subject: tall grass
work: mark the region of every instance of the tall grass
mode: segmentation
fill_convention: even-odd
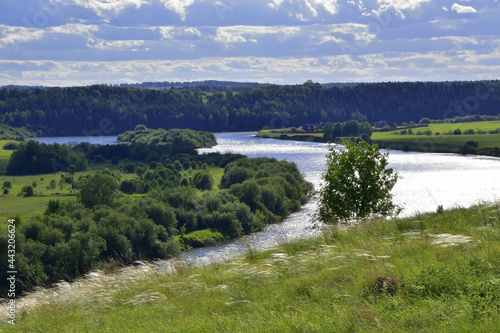
[[[379,220],[349,228],[332,227],[319,237],[285,243],[273,250],[258,253],[250,247],[247,255],[225,263],[202,268],[188,267],[180,262],[175,264],[176,273],[160,273],[148,264],[126,269],[119,274],[109,275],[98,272],[74,284],[39,292],[44,296],[29,295],[23,300],[27,305],[19,312],[16,329],[2,323],[2,331],[50,332],[285,332],[496,332],[500,326],[500,211],[497,205],[479,205],[468,209],[459,208],[443,212],[387,221]]]

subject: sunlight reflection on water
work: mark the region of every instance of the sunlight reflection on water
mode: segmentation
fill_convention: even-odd
[[[496,201],[500,192],[500,159],[495,158],[449,154],[436,154],[412,152],[391,151],[389,155],[389,165],[401,176],[393,191],[394,201],[404,209],[400,216],[409,216],[419,213],[435,211],[438,205],[443,205],[444,209],[459,206],[467,207],[482,201]],[[200,149],[200,153],[216,152],[227,153],[225,152],[239,153],[252,157],[273,157],[279,160],[287,160],[296,163],[306,179],[314,184],[316,191],[321,187],[321,176],[325,166],[328,145],[321,143],[285,141],[255,138],[255,133],[217,133],[218,146],[208,149]],[[267,226],[263,231],[250,235],[230,244],[212,248],[195,249],[182,254],[185,259],[201,264],[227,259],[246,252],[248,248],[257,249],[266,249],[291,239],[316,235],[320,232],[319,225],[312,217],[317,208],[317,200],[313,199],[299,212],[291,215],[283,223]]]

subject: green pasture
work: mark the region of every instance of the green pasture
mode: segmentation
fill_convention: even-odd
[[[49,200],[64,200],[75,199],[78,191],[73,189],[71,185],[66,183],[60,186],[61,175],[65,176],[71,176],[67,173],[58,173],[37,175],[17,176],[9,176],[4,174],[0,174],[0,187],[8,180],[12,185],[8,194],[4,195],[0,191],[0,224],[18,214],[24,219],[28,219],[40,213],[44,212]],[[75,172],[73,176],[76,180],[81,176],[90,175],[107,168],[112,171],[117,171],[119,166],[113,165],[108,160],[106,163],[98,164],[92,164],[86,172]],[[213,191],[220,191],[219,186],[224,172],[224,168],[214,167],[209,167],[207,170],[213,175],[214,179]],[[24,186],[32,186],[35,182],[37,187],[34,187],[34,196],[25,198],[20,193]],[[139,177],[134,173],[130,174],[124,173],[120,173],[120,181],[136,179]],[[49,184],[53,179],[56,183],[56,187],[52,189]],[[201,195],[207,191],[196,190],[196,194]],[[184,171],[188,176],[194,170]],[[141,195],[132,195],[136,197]]]
[[[39,214],[43,214],[49,201],[56,199],[60,201],[75,199],[74,196],[55,196],[34,196],[30,197],[14,196],[0,196],[0,225],[7,222],[8,219],[13,218],[18,215],[25,221]]]
[[[159,272],[152,263],[111,274],[96,271],[91,279],[83,279],[71,287],[30,296],[30,308],[19,309],[15,327],[8,324],[6,315],[0,327],[5,332],[253,332],[497,332],[500,324],[500,211],[498,205],[479,205],[468,209],[461,208],[402,219],[380,220],[360,224],[357,228],[331,228],[318,237],[286,243],[265,252],[258,252],[249,245],[245,255],[233,260],[200,268],[195,267],[189,262],[174,261],[175,273]]]
[[[411,128],[412,134],[400,134],[404,129],[400,129],[384,132],[378,131],[373,133],[371,137],[372,141],[378,143],[383,147],[389,147],[393,149],[399,149],[434,152],[459,152],[462,146],[469,142],[474,141],[478,143],[477,154],[495,155],[495,148],[500,146],[500,134],[489,134],[488,131],[493,131],[500,128],[500,121],[487,121],[485,122],[454,123],[430,124],[426,127]],[[461,129],[462,134],[458,135],[448,134],[453,132],[457,129]],[[463,134],[470,129],[474,130],[476,134]],[[485,134],[477,134],[479,130],[486,132]],[[430,131],[430,134],[426,134],[425,131]]]
[[[49,200],[64,200],[75,199],[78,191],[73,189],[71,185],[66,183],[60,184],[61,175],[65,176],[71,176],[67,173],[58,173],[37,175],[17,176],[0,175],[0,187],[7,181],[13,185],[8,194],[3,194],[0,191],[0,224],[13,217],[18,214],[24,219],[28,219],[40,213],[44,213]],[[96,164],[91,166],[88,171],[82,172],[76,172],[73,176],[76,180],[81,176],[91,175],[108,167],[112,171],[118,170],[118,166],[114,166],[109,163],[102,164]],[[24,197],[20,194],[21,190],[24,186],[32,186],[36,183],[33,197]],[[136,174],[128,174],[122,173],[120,181],[138,178]],[[56,188],[50,188],[50,183],[53,179],[56,183]]]

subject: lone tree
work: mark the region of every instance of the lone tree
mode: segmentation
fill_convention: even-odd
[[[80,200],[84,206],[88,208],[92,208],[97,205],[111,205],[117,197],[118,184],[112,176],[96,173],[88,179],[82,187],[80,194]]]
[[[356,144],[347,140],[343,140],[346,150],[341,150],[331,146],[327,159],[327,169],[323,175],[324,185],[320,192],[320,202],[317,216],[323,223],[335,223],[341,220],[358,219],[375,215],[387,215],[391,213],[397,208],[392,201],[391,191],[397,181],[398,177],[391,168],[387,168],[388,164],[387,158],[388,154],[381,154],[378,145],[371,145],[363,141]]]

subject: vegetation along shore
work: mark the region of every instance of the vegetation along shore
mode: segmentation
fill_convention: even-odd
[[[441,121],[437,122],[425,119],[418,124],[403,124],[399,125],[393,124],[378,128],[373,127],[370,131],[364,128],[369,125],[354,121],[342,123],[330,123],[314,125],[299,126],[299,128],[286,128],[276,129],[264,128],[258,132],[257,137],[287,140],[340,143],[342,138],[353,138],[357,141],[361,139],[378,144],[382,148],[409,151],[468,154],[494,156],[500,157],[500,120],[482,120],[489,117],[476,117],[476,121],[469,120],[462,122],[451,121],[447,122]],[[346,127],[356,128],[354,131],[344,133],[340,130],[336,133],[331,129]],[[315,126],[312,130],[308,126]]]
[[[249,158],[236,154],[198,154],[196,148],[215,146],[215,138],[212,133],[183,130],[151,130],[142,125],[119,136],[121,144],[100,146],[83,143],[74,146],[53,144],[49,145],[31,140],[21,144],[10,155],[4,174],[0,176],[3,192],[0,198],[1,228],[6,230],[8,219],[15,219],[16,233],[16,264],[19,284],[17,292],[21,293],[39,285],[49,285],[60,280],[70,280],[95,269],[107,261],[130,263],[136,260],[175,257],[182,249],[218,244],[261,229],[268,224],[280,221],[308,201],[313,186],[304,180],[295,164],[270,158]],[[7,248],[7,233],[1,233],[0,246]],[[5,280],[0,285],[0,295],[6,295],[8,285]],[[7,258],[1,257],[0,268],[7,271]]]
[[[463,331],[494,332],[500,325],[500,206],[494,203],[438,211],[406,218],[380,218],[396,209],[389,194],[397,179],[377,147],[411,151],[438,152],[500,156],[500,80],[469,82],[392,82],[328,86],[308,81],[300,85],[276,85],[186,86],[153,89],[102,85],[61,88],[3,87],[0,92],[0,247],[7,250],[10,230],[15,230],[15,284],[5,279],[0,282],[0,296],[5,298],[12,285],[17,289],[17,328],[0,320],[0,331],[86,332],[125,331],[149,332],[154,331],[223,332],[245,331],[370,332],[452,332]],[[251,158],[235,153],[198,154],[197,149],[216,146],[215,131],[258,131],[261,138],[343,143],[347,150],[330,149],[324,180],[332,186],[320,192],[320,219],[329,225],[319,237],[283,243],[260,253],[250,246],[243,257],[205,267],[196,267],[176,259],[183,250],[226,243],[284,219],[307,203],[314,189],[294,163],[268,158]],[[45,136],[83,136],[90,138],[117,134],[119,143],[111,145],[39,143],[25,138]],[[156,259],[172,259],[173,270],[166,272],[156,268]],[[13,256],[0,251],[0,270],[6,273]]]
[[[133,327],[134,332],[148,332],[161,330],[199,332],[232,332],[236,331],[269,332],[305,331],[310,332],[495,332],[500,325],[500,211],[498,205],[479,205],[466,209],[460,208],[401,219],[377,220],[346,229],[335,227],[324,231],[323,236],[282,244],[269,251],[257,252],[251,249],[241,258],[199,269],[182,262],[175,263],[176,273],[160,273],[151,265],[139,265],[121,274],[119,279],[100,270],[71,287],[62,285],[54,292],[43,290],[28,296],[30,300],[22,311],[16,328],[1,321],[0,328],[4,331],[85,332],[126,331]]]

